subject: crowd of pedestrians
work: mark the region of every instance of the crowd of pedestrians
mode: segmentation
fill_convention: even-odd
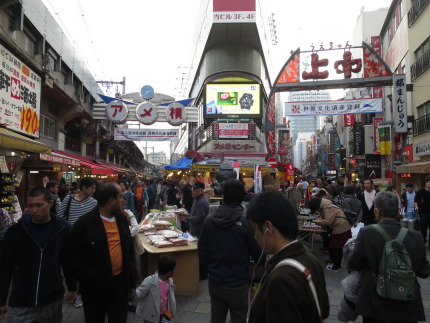
[[[63,299],[67,289],[67,301],[77,307],[83,306],[85,322],[127,322],[127,312],[134,311],[145,322],[175,322],[176,316],[175,285],[173,281],[176,264],[174,257],[163,256],[159,258],[157,271],[146,277],[140,277],[133,240],[139,229],[138,224],[152,208],[162,210],[169,206],[185,208],[189,214],[180,217],[180,228],[198,240],[197,247],[200,279],[208,279],[211,302],[211,323],[225,322],[228,312],[232,323],[259,322],[320,322],[329,316],[330,306],[325,279],[324,267],[305,247],[299,237],[297,210],[305,205],[319,217],[313,221],[327,230],[323,238],[329,257],[326,269],[335,272],[346,269],[349,274],[343,283],[346,292],[338,316],[342,321],[353,320],[361,314],[364,323],[381,322],[416,322],[425,320],[420,288],[415,288],[411,300],[399,301],[380,295],[376,278],[381,272],[380,260],[388,241],[402,235],[401,245],[410,256],[410,269],[416,277],[427,278],[430,274],[430,265],[426,257],[425,244],[429,238],[430,214],[430,179],[419,192],[409,183],[400,197],[393,187],[380,193],[370,179],[344,186],[341,182],[327,183],[321,179],[301,181],[297,183],[286,181],[279,191],[265,191],[259,194],[246,193],[243,183],[236,179],[229,179],[222,183],[222,202],[214,211],[205,195],[205,184],[199,180],[190,184],[184,181],[143,180],[110,182],[98,182],[88,177],[81,179],[79,184],[59,186],[57,182],[48,182],[45,188],[35,188],[27,193],[27,206],[21,219],[14,225],[0,214],[1,225],[7,228],[0,233],[0,318],[7,315],[9,322],[61,322]],[[406,218],[421,220],[421,232],[411,230],[404,232],[400,224],[400,209]],[[352,238],[351,229],[361,227],[356,238]],[[255,280],[255,268],[261,266],[262,274]]]

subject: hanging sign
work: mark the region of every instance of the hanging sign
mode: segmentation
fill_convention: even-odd
[[[379,140],[378,129],[380,122],[381,122],[385,119],[382,117],[377,117],[373,118],[373,139],[374,149],[373,149],[375,154],[380,154],[380,145]]]
[[[391,153],[391,126],[379,126],[378,128],[378,132],[380,144],[380,154],[383,155],[390,155]]]
[[[115,128],[114,138],[115,140],[136,141],[179,141],[179,129],[125,129]]]
[[[143,102],[138,105],[136,109],[136,118],[142,123],[146,125],[151,125],[151,124],[155,123],[156,120],[158,116],[157,110],[153,104],[149,102]]]
[[[392,100],[394,119],[394,133],[407,133],[407,113],[406,80],[406,74],[397,74],[393,76],[394,80],[393,85],[393,102]]]
[[[381,178],[381,156],[379,155],[370,154],[366,154],[365,159],[366,157],[366,162],[364,172],[364,177],[365,179],[372,178],[370,179],[377,178]]]
[[[294,164],[292,163],[286,163],[286,180],[288,180],[292,183],[291,184],[293,183],[295,179],[294,174]]]
[[[168,123],[174,126],[178,126],[185,122],[186,118],[186,109],[182,104],[175,102],[177,103],[171,103],[171,104],[167,106],[165,114],[166,114],[166,118]]]
[[[407,145],[406,147],[405,145],[403,152],[403,156],[406,156],[411,164],[413,161],[413,145]]]
[[[123,101],[116,100],[107,104],[106,109],[106,116],[108,120],[114,123],[124,123],[128,115],[128,108],[125,103],[121,102]]]
[[[360,126],[354,126],[353,130],[354,136],[354,145],[353,147],[354,155],[364,155],[365,151],[365,136],[364,127]]]
[[[254,192],[255,194],[263,192],[262,191],[262,177],[261,166],[257,165],[255,165],[254,168]]]
[[[354,126],[355,120],[354,115],[352,114],[345,114],[344,117],[344,126]]]
[[[382,99],[359,99],[355,100],[343,100],[331,101],[309,102],[285,102],[285,115],[288,116],[320,115],[333,115],[356,114],[369,113],[382,112]]]

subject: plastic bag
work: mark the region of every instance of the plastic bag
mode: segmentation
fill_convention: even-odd
[[[357,236],[361,228],[364,227],[364,223],[361,222],[359,223],[355,226],[354,226],[351,228],[352,238],[357,238]]]

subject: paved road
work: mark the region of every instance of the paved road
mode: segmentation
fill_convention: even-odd
[[[178,318],[176,322],[183,323],[210,323],[210,300],[208,292],[207,280],[203,280],[200,286],[200,296],[196,297],[177,296],[177,302]],[[335,322],[340,322],[336,317],[340,301],[343,296],[341,285],[341,281],[346,275],[346,270],[336,273],[326,271],[326,276],[327,288],[331,304],[330,317],[324,322],[328,323]],[[63,309],[63,323],[84,323],[84,318],[82,308],[77,309],[70,305],[64,302]],[[430,279],[423,280],[419,279],[427,319],[430,323]],[[321,261],[325,266],[324,260],[328,257],[319,250],[321,243],[316,241],[314,248],[314,253]],[[129,313],[127,322],[132,323],[137,322],[141,323],[141,320],[133,313]],[[430,252],[427,250],[427,257],[430,261]],[[6,323],[5,318],[0,323]],[[360,318],[355,322],[362,322]]]

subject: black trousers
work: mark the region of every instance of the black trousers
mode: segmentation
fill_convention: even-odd
[[[329,249],[329,253],[330,257],[333,262],[334,269],[335,268],[341,268],[341,264],[343,256],[343,249],[341,248],[331,248],[331,246]]]
[[[428,229],[430,226],[430,214],[423,214],[421,215],[420,216],[420,229],[423,236],[424,242],[425,242],[429,241],[428,236]]]
[[[114,277],[114,283],[112,287],[108,289],[99,290],[95,289],[89,289],[88,287],[81,289],[82,300],[83,302],[85,322],[88,323],[105,323],[106,315],[109,323],[126,323],[128,311],[128,295],[126,286],[124,286],[126,282],[122,274]]]

